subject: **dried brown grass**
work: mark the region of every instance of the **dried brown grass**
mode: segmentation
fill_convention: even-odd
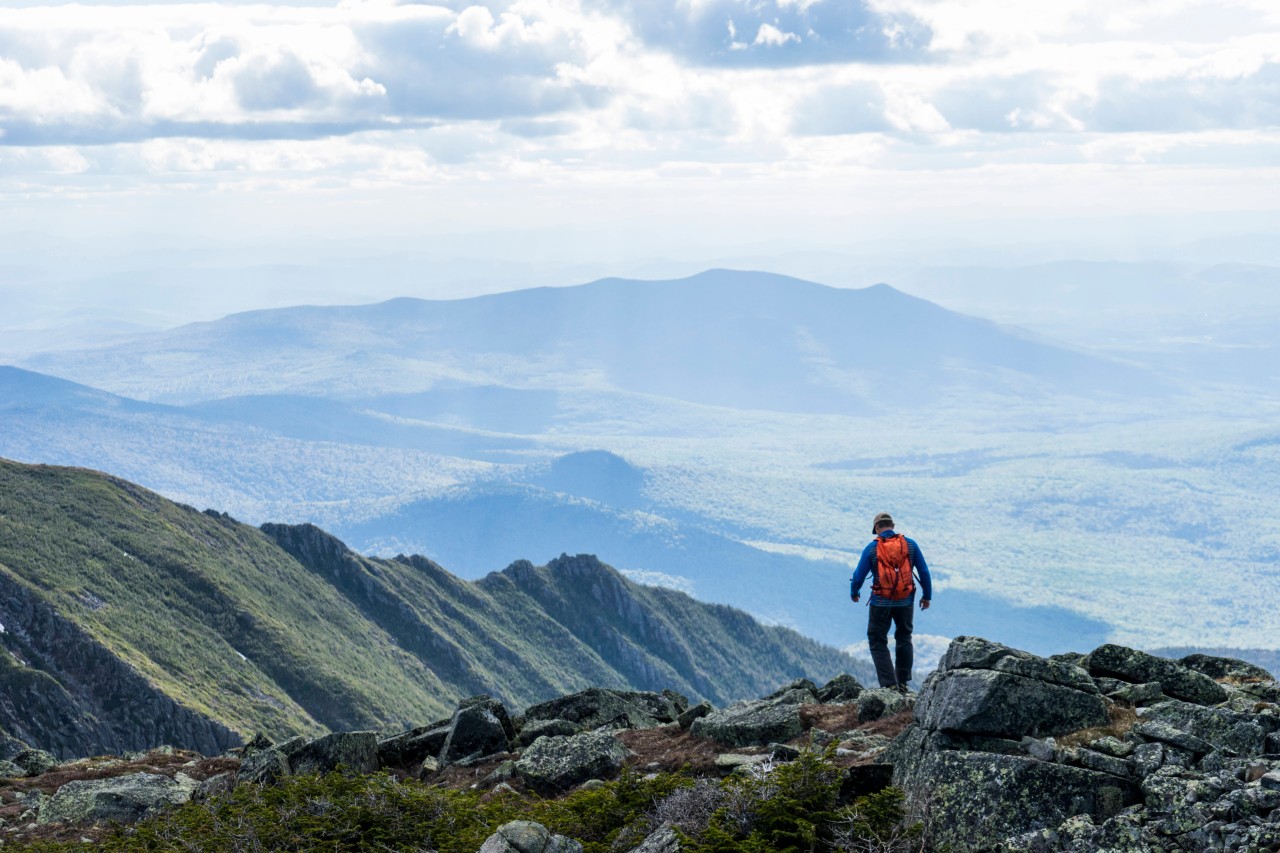
[[[1079,747],[1106,736],[1123,738],[1137,722],[1138,717],[1135,709],[1118,704],[1108,707],[1109,724],[1084,729],[1057,737],[1055,741],[1059,747]]]
[[[660,727],[649,729],[625,730],[617,733],[619,740],[635,754],[627,763],[642,771],[675,772],[687,767],[690,772],[700,775],[713,773],[715,769],[715,759],[722,751],[712,740],[691,735],[688,731],[672,727]],[[734,751],[757,752],[762,750],[745,749]]]
[[[805,731],[815,728],[834,733],[847,731],[862,727],[858,718],[859,710],[857,704],[847,704],[843,705],[805,705],[800,708],[800,717]]]
[[[905,730],[914,720],[914,712],[910,709],[905,709],[894,714],[866,724],[859,727],[865,732],[882,735],[891,739],[895,738]]]

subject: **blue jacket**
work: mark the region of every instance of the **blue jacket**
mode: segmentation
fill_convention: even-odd
[[[865,547],[851,581],[851,596],[859,595],[863,584],[869,573],[873,575],[877,564],[876,549],[876,541],[874,540]],[[911,539],[905,537],[908,545],[910,561],[915,570],[915,575],[922,590],[922,601],[931,601],[931,580],[929,570],[917,543]],[[892,601],[886,600],[872,593],[869,604],[876,606],[911,606],[914,601],[914,595],[900,601]],[[879,537],[888,537],[896,534],[891,529],[880,532]]]

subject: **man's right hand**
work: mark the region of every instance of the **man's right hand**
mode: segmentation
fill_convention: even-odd
[[[860,595],[856,594],[851,594],[851,599],[854,603],[858,603],[860,600]]]

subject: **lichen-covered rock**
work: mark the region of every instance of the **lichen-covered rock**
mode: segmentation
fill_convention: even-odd
[[[1150,682],[1143,684],[1137,684],[1115,679],[1100,676],[1094,680],[1103,694],[1112,699],[1125,702],[1135,706],[1140,706],[1156,702],[1165,698],[1162,687],[1161,682]]]
[[[455,713],[439,755],[442,764],[450,764],[470,757],[491,755],[509,750],[516,732],[501,702],[486,697],[483,701],[476,701],[459,708]]]
[[[1150,811],[1163,815],[1171,834],[1180,834],[1194,828],[1198,822],[1202,824],[1207,813],[1201,814],[1201,810],[1189,807],[1210,803],[1227,791],[1227,787],[1221,784],[1219,780],[1194,771],[1169,767],[1163,767],[1142,780],[1141,787],[1145,804]]]
[[[915,706],[916,720],[928,729],[1013,738],[1055,735],[1106,724],[1109,720],[1105,703],[1100,694],[1005,671],[978,669],[938,670],[927,679]]]
[[[1128,778],[1132,776],[1132,764],[1124,759],[1088,749],[1079,748],[1074,750],[1064,751],[1059,757],[1062,762],[1087,769],[1110,774],[1119,777]]]
[[[816,702],[818,689],[815,683],[805,677],[788,683],[772,693],[761,698],[766,701],[778,700],[797,691],[808,695],[808,702]],[[789,697],[786,701],[793,703],[797,701],[796,697]]]
[[[961,636],[954,639],[938,665],[937,672],[961,669],[989,670],[1060,685],[1088,693],[1097,693],[1097,688],[1088,672],[1074,662],[1076,656],[1056,656],[1052,658],[1042,658],[1030,653],[977,637]]]
[[[1158,741],[1178,748],[1194,754],[1204,755],[1212,751],[1212,746],[1206,741],[1180,728],[1159,720],[1148,720],[1136,724],[1131,730],[1132,734],[1143,738],[1148,741]]]
[[[526,747],[542,736],[569,736],[580,733],[582,729],[581,725],[560,719],[550,720],[528,720],[520,730],[516,740],[516,745],[521,748]]]
[[[1196,653],[1180,658],[1178,663],[1192,670],[1205,675],[1215,680],[1228,680],[1239,683],[1252,682],[1273,682],[1277,679],[1267,670],[1259,666],[1239,659],[1201,654]]]
[[[601,730],[588,732],[568,737],[542,737],[532,744],[515,764],[515,771],[531,788],[545,794],[560,793],[590,778],[608,778],[616,774],[631,752],[608,731]]]
[[[424,758],[438,756],[450,731],[450,719],[427,726],[418,727],[379,741],[377,749],[378,758],[381,766],[406,768],[420,765]]]
[[[541,824],[529,821],[512,821],[502,826],[486,840],[480,848],[479,853],[581,853],[583,847],[580,843],[561,835],[554,835]]]
[[[768,754],[756,754],[722,753],[715,758],[714,765],[717,771],[723,775],[727,775],[741,769],[755,767],[769,764],[774,758]]]
[[[999,850],[1008,838],[1033,838],[1038,849],[1049,849],[1060,840],[1057,828],[1067,819],[1083,815],[1100,824],[1140,799],[1129,760],[1090,749],[1059,748],[1049,737],[1109,723],[1107,706],[1092,678],[1069,657],[1046,659],[979,638],[960,637],[951,644],[939,667],[925,682],[915,706],[915,721],[890,746],[880,759],[893,765],[893,783],[903,788],[914,806],[928,805],[936,844],[956,851]]]
[[[1266,750],[1267,735],[1280,726],[1280,718],[1269,724],[1267,717],[1237,712],[1224,708],[1209,708],[1187,702],[1168,700],[1149,707],[1143,717],[1144,723],[1159,722],[1184,731],[1216,748],[1230,750],[1241,756],[1261,756]]]
[[[373,773],[379,769],[377,733],[372,731],[358,732],[335,732],[307,742],[300,747],[287,753],[290,772],[294,775],[331,772],[340,768],[352,773],[361,774]]]
[[[1107,723],[1106,705],[1089,674],[1069,661],[1046,659],[980,638],[962,636],[953,640],[935,672],[926,679],[915,705],[916,720],[928,730],[1019,739],[1025,736],[1040,737],[1073,731]]]
[[[288,758],[281,750],[270,747],[246,752],[236,773],[236,783],[246,783],[272,785],[291,774]]]
[[[703,701],[680,713],[677,719],[677,723],[681,729],[689,729],[695,721],[710,714],[716,709],[708,701]]]
[[[660,693],[645,691],[612,691],[617,696],[624,701],[635,705],[645,710],[647,714],[661,724],[666,724],[675,722],[679,714],[688,707],[688,700],[684,697],[671,691],[664,691]],[[683,700],[682,706],[678,700]]]
[[[932,803],[933,815],[931,830],[936,845],[958,851],[998,850],[1005,839],[1036,830],[1057,827],[1070,816],[1087,815],[1095,822],[1102,822],[1139,801],[1139,793],[1133,782],[1110,774],[1019,756],[955,750],[926,752],[914,766],[915,772],[906,777],[895,770],[893,781],[917,801],[924,799]]]
[[[0,759],[0,778],[14,778],[26,776],[23,769],[11,761]]]
[[[236,778],[234,774],[229,772],[224,772],[212,776],[198,783],[191,796],[192,802],[206,802],[215,797],[229,793],[234,787],[236,783]]]
[[[854,676],[846,673],[837,676],[817,691],[817,700],[823,704],[836,704],[854,701],[865,688]]]
[[[1212,705],[1225,701],[1227,697],[1225,689],[1210,677],[1174,661],[1157,657],[1141,651],[1113,644],[1105,644],[1089,653],[1085,661],[1090,675],[1117,678],[1136,683],[1160,682],[1164,694],[1177,699],[1203,705]]]
[[[774,741],[785,742],[800,735],[804,729],[800,713],[801,705],[785,701],[776,705],[775,701],[759,700],[739,703],[711,713],[693,722],[689,731],[696,736],[709,738],[729,747],[762,746]]]
[[[688,697],[676,691],[669,689],[663,689],[660,695],[670,700],[677,714],[682,713],[690,707],[690,701]]]
[[[1099,752],[1119,758],[1129,758],[1133,753],[1136,745],[1128,741],[1122,741],[1113,736],[1108,735],[1088,743],[1089,748]]]
[[[42,750],[29,748],[19,752],[11,759],[12,763],[19,767],[24,775],[28,777],[39,776],[58,766],[60,762],[51,754]]]
[[[631,853],[680,853],[683,847],[680,837],[670,823],[665,822],[651,833]]]
[[[882,719],[904,710],[912,708],[917,700],[914,695],[902,694],[891,688],[878,688],[861,691],[855,700],[858,708],[858,720],[863,723]]]
[[[884,763],[857,764],[846,769],[842,777],[838,800],[842,804],[851,803],[860,797],[879,792],[892,784],[893,765]]]
[[[106,779],[72,781],[63,785],[50,797],[42,801],[37,822],[43,824],[57,822],[94,822],[115,821],[130,823],[163,806],[180,804],[189,800],[198,783],[182,774],[173,779],[159,774],[137,773],[130,775]]]
[[[652,728],[660,722],[642,705],[624,698],[617,692],[600,688],[591,688],[581,692],[558,698],[529,707],[524,714],[526,721],[560,719],[579,724],[584,728],[591,729],[606,726],[617,729]]]

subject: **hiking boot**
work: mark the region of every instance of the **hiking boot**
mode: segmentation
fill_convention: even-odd
[[[911,692],[909,688],[906,684],[899,683],[894,685],[892,689],[901,694],[906,695]]]

